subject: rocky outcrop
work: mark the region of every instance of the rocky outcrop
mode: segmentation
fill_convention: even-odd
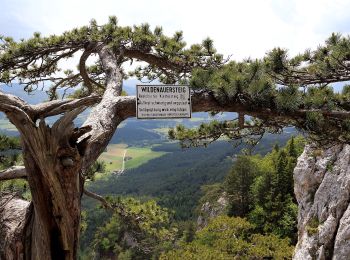
[[[216,201],[212,202],[206,201],[202,206],[200,210],[200,213],[197,219],[197,225],[198,229],[201,229],[208,225],[209,220],[218,216],[224,213],[228,204],[228,200],[227,195],[224,191],[219,198]]]
[[[308,145],[301,156],[299,157],[297,165],[294,171],[294,180],[295,184],[294,189],[299,206],[298,221],[298,241],[294,255],[294,259],[302,260],[313,259],[350,259],[350,208],[349,204],[350,198],[350,145],[337,145],[327,148],[321,149],[313,145]]]

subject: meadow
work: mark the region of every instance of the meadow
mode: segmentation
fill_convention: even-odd
[[[125,152],[125,170],[136,168],[152,159],[160,157],[167,153],[163,151],[153,151],[151,146],[141,147],[129,146],[126,144],[111,144],[107,146],[107,150],[100,155],[99,160],[106,162],[106,169],[107,173],[109,173],[120,170],[122,169],[123,157]],[[96,178],[98,179],[102,177],[103,174],[97,173]]]

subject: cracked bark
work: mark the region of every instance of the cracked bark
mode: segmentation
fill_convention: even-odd
[[[32,208],[26,203],[19,204],[20,200],[11,201],[20,208],[14,215],[26,216],[26,225],[22,225],[15,231],[19,234],[14,241],[10,236],[6,236],[6,245],[1,245],[3,259],[76,259],[79,238],[81,198],[83,191],[83,183],[82,174],[104,149],[121,121],[125,119],[127,115],[123,113],[123,109],[126,104],[130,106],[134,99],[129,97],[119,97],[122,89],[122,74],[114,55],[106,46],[100,50],[99,54],[106,72],[106,90],[102,98],[92,96],[76,100],[54,101],[34,106],[30,106],[23,101],[15,97],[0,94],[0,98],[7,102],[0,103],[0,109],[4,111],[12,123],[16,126],[20,133],[23,145],[24,163],[28,182],[32,195]],[[100,101],[84,124],[80,129],[74,128],[73,121],[75,117],[83,111],[85,107]],[[50,127],[42,120],[36,125],[36,118],[62,113],[66,113]],[[0,230],[1,237],[5,234],[5,230]],[[5,198],[0,198],[1,203]],[[20,241],[21,237],[26,239]]]
[[[23,200],[18,198],[14,195],[10,194],[6,194],[1,197],[0,202],[0,232],[1,236],[0,243],[0,259],[23,259],[23,232],[26,222],[27,218],[30,214],[29,202]]]

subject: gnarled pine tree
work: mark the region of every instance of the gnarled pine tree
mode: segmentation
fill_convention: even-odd
[[[349,80],[349,39],[334,35],[318,50],[291,59],[287,58],[286,51],[277,49],[268,54],[264,60],[226,63],[222,56],[217,54],[210,39],[186,48],[180,31],[172,37],[166,37],[158,26],[152,32],[147,24],[131,27],[118,27],[116,17],[111,17],[109,23],[100,27],[94,20],[90,25],[66,32],[59,36],[42,37],[37,33],[30,39],[17,42],[7,37],[1,37],[0,52],[0,83],[19,82],[29,93],[47,81],[50,87],[48,93],[51,100],[37,105],[31,105],[12,95],[0,92],[0,109],[18,129],[21,138],[24,158],[24,169],[15,168],[6,171],[6,178],[27,178],[32,196],[30,204],[5,196],[0,199],[0,222],[6,223],[0,229],[1,237],[6,237],[0,252],[0,256],[5,259],[76,259],[79,238],[80,206],[85,174],[91,165],[103,151],[120,123],[127,118],[135,116],[136,98],[131,96],[122,96],[122,83],[126,75],[122,66],[128,62],[142,61],[141,66],[131,73],[140,79],[158,80],[163,83],[177,83],[190,82],[193,87],[192,111],[230,111],[239,113],[237,120],[226,122],[215,122],[209,125],[204,125],[196,131],[180,128],[171,132],[171,136],[189,144],[196,144],[196,140],[213,141],[223,134],[233,139],[262,135],[265,131],[280,132],[285,126],[293,125],[308,131],[314,136],[320,137],[324,128],[328,130],[327,141],[348,141],[349,87],[341,94],[334,94],[326,83]],[[60,71],[60,63],[74,56],[79,56],[78,73],[73,70]],[[80,128],[73,125],[74,118],[89,106],[94,107],[86,120]],[[57,90],[74,88],[74,94],[64,99],[58,99]],[[45,123],[45,118],[57,115],[63,115],[51,127]],[[88,66],[87,61],[90,56],[95,56],[95,64]],[[319,84],[303,91],[299,88],[311,84]],[[248,120],[245,115],[253,117]]]
[[[350,38],[336,34],[332,34],[325,44],[313,52],[308,50],[304,53],[288,59],[287,51],[279,48],[273,49],[261,60],[248,60],[241,62],[231,62],[217,69],[210,69],[194,68],[190,82],[194,90],[203,90],[215,99],[219,106],[216,112],[224,110],[237,112],[238,116],[235,120],[218,122],[214,121],[208,124],[203,124],[197,129],[186,129],[181,126],[169,131],[170,138],[182,140],[182,146],[192,146],[205,145],[223,136],[241,142],[242,138],[253,144],[259,141],[265,133],[280,133],[286,126],[294,126],[307,133],[310,138],[320,143],[349,143],[350,117],[349,108],[350,100],[350,85],[344,85],[342,92],[335,92],[330,84],[336,82],[342,82],[350,80]]]

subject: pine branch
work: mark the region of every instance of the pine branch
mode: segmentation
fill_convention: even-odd
[[[86,64],[85,64],[90,55],[94,52],[97,45],[95,44],[89,44],[87,48],[84,51],[80,58],[79,65],[80,74],[83,80],[85,85],[88,89],[88,93],[90,94],[93,92],[93,88],[91,82],[93,82],[90,78],[87,72],[86,68]]]

